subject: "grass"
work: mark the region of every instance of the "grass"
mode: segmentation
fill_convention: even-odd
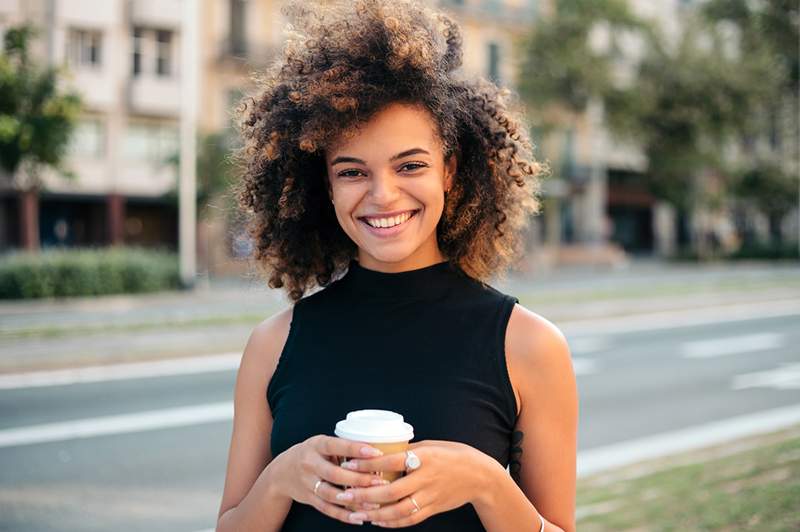
[[[577,494],[577,529],[582,532],[605,531],[721,531],[756,530],[763,532],[800,530],[800,425],[791,429],[697,452],[690,453],[579,480]]]

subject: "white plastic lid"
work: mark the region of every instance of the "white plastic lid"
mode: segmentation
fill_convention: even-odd
[[[403,421],[403,416],[397,413],[385,410],[368,409],[350,412],[345,419],[337,422],[334,433],[339,437],[352,440],[376,443],[389,443],[413,440],[413,426]]]

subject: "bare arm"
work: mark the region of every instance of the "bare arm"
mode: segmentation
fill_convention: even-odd
[[[487,475],[487,489],[482,490],[483,496],[474,505],[486,529],[494,531],[538,531],[541,524],[539,516],[545,517],[545,532],[575,532],[575,507],[578,406],[577,386],[568,345],[563,335],[552,323],[517,304],[509,321],[506,338],[507,361],[512,368],[520,395],[521,409],[516,430],[521,432],[519,470],[513,479],[497,462],[489,461],[494,467]]]
[[[266,397],[266,389],[288,336],[293,308],[288,308],[264,321],[253,330],[245,348],[237,375],[234,396],[234,420],[224,489],[216,528],[216,532],[275,531],[280,529],[291,507],[292,499],[278,494],[271,479],[278,461],[273,461],[270,449],[270,439],[273,419]]]

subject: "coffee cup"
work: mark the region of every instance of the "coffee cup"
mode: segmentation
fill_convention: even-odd
[[[406,422],[401,414],[387,410],[367,409],[349,412],[345,419],[336,423],[334,434],[338,437],[367,443],[387,454],[407,451],[410,441],[414,435],[412,426]],[[373,473],[377,478],[381,478],[391,482],[404,475],[402,471],[378,471]],[[340,465],[348,459],[347,457],[337,457],[337,461]]]

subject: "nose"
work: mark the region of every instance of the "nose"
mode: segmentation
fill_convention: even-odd
[[[397,199],[399,192],[397,185],[396,178],[390,171],[379,171],[374,173],[371,181],[370,194],[374,203],[381,204],[390,205]]]

